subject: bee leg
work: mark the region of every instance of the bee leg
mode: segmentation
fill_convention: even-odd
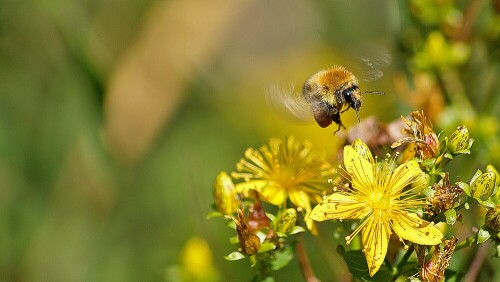
[[[337,129],[334,133],[334,134],[339,131],[342,126],[343,129],[347,129],[346,128],[343,124],[340,117],[340,113],[338,111],[336,114],[332,114],[331,117],[333,121],[337,124],[338,124],[338,128]]]
[[[350,106],[347,106],[347,108],[339,112],[342,113],[343,113],[347,111],[348,109],[349,111]]]

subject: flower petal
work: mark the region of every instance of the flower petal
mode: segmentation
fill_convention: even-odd
[[[306,211],[310,211],[311,207],[309,195],[305,192],[300,190],[293,190],[288,192],[290,200],[295,206],[300,207],[306,210]]]
[[[342,194],[338,193],[335,193],[328,196],[324,197],[323,201],[319,204],[314,207],[312,211],[308,217],[316,221],[322,221],[334,219],[359,219],[365,217],[370,211],[370,210],[365,203],[361,202],[355,197]]]
[[[369,271],[370,276],[372,276],[378,271],[382,264],[384,260],[387,253],[389,238],[392,233],[388,221],[383,214],[375,215],[366,218],[370,221],[364,224],[366,224],[362,231],[362,238],[363,252],[365,256],[367,263]]]
[[[411,160],[397,167],[392,174],[386,187],[389,187],[390,190],[387,192],[392,195],[393,195],[401,192],[406,186],[415,181],[415,179],[421,175],[422,171],[418,164],[415,160]]]
[[[344,147],[344,162],[345,168],[351,177],[352,184],[354,189],[370,189],[374,181],[373,166],[369,161],[357,153],[353,147],[349,145]],[[370,193],[367,190],[365,194]]]
[[[260,192],[264,200],[274,205],[278,206],[282,204],[286,200],[287,196],[286,190],[278,184],[272,184],[265,187],[264,188],[266,189],[260,189],[259,193]]]
[[[272,181],[264,180],[249,180],[251,181],[239,183],[235,185],[235,190],[240,193],[243,193],[245,197],[251,197],[250,190],[254,190],[260,193],[263,200],[277,206],[282,204],[286,199],[287,195],[285,189],[278,184]]]
[[[392,222],[392,227],[395,233],[401,238],[412,242],[417,244],[424,245],[435,245],[440,244],[443,237],[443,235],[435,226],[428,222],[420,218],[416,214],[408,213],[398,213],[398,215],[391,218]]]
[[[250,181],[235,184],[235,188],[236,192],[241,193],[243,193],[245,197],[249,197],[250,196],[249,191],[252,190],[260,191],[261,189],[262,188],[270,184],[268,180],[248,180]]]

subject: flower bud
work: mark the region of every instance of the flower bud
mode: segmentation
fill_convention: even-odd
[[[493,165],[490,164],[486,166],[486,171],[490,171],[494,173],[496,178],[495,185],[495,186],[499,186],[500,184],[500,175],[499,173]]]
[[[232,214],[238,209],[239,203],[232,179],[228,175],[226,172],[222,172],[217,175],[214,184],[214,191],[215,205],[217,210],[223,214],[227,215]]]
[[[497,207],[489,209],[485,217],[485,226],[490,229],[496,232],[500,231],[500,206],[497,206]]]
[[[495,186],[496,177],[495,173],[491,171],[486,171],[488,172],[483,173],[475,179],[473,178],[471,185],[470,185],[472,193],[473,198],[479,199],[484,201],[488,199],[492,194],[494,192]]]
[[[297,218],[297,213],[295,209],[291,208],[290,208],[281,212],[277,220],[276,229],[276,231],[285,234],[287,234],[292,231],[292,230],[295,225]]]
[[[355,139],[351,145],[354,150],[361,156],[367,160],[371,163],[374,163],[374,159],[370,150],[368,146],[364,142],[359,139]]]
[[[455,155],[456,154],[470,153],[469,150],[474,140],[471,138],[468,130],[467,127],[463,126],[459,126],[449,137],[450,138],[446,140],[448,149]]]

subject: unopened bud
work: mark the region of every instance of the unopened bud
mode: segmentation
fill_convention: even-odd
[[[374,159],[372,154],[368,146],[364,142],[359,139],[355,139],[351,145],[354,150],[361,156],[367,160],[371,163],[374,163]]]
[[[485,226],[492,230],[496,232],[500,231],[500,206],[497,206],[497,207],[489,209],[485,217]]]
[[[448,149],[455,155],[455,154],[459,154],[470,153],[469,149],[470,149],[474,140],[471,138],[468,130],[467,127],[463,126],[459,126],[449,137],[450,138],[446,140]]]
[[[276,226],[276,231],[281,233],[286,234],[292,231],[292,230],[295,225],[297,218],[297,213],[295,209],[291,208],[290,208],[281,212],[278,218]]]
[[[215,205],[217,210],[223,214],[228,215],[233,214],[239,208],[239,203],[232,179],[230,178],[226,172],[222,172],[217,175],[214,184],[214,191]]]
[[[486,200],[491,196],[494,191],[495,187],[496,177],[495,173],[491,171],[487,171],[476,178],[472,180],[472,182],[470,186],[471,188],[473,198],[479,199],[484,201],[485,200]]]

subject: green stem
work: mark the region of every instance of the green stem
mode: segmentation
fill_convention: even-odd
[[[476,241],[477,240],[476,236],[469,236],[463,241],[457,244],[454,251],[456,252],[457,251],[465,248],[468,247],[472,246]]]
[[[395,275],[393,277],[391,281],[396,281],[399,276],[401,275],[403,267],[406,263],[412,254],[414,250],[414,247],[412,243],[408,249],[399,263],[398,263],[397,267],[397,271]]]

